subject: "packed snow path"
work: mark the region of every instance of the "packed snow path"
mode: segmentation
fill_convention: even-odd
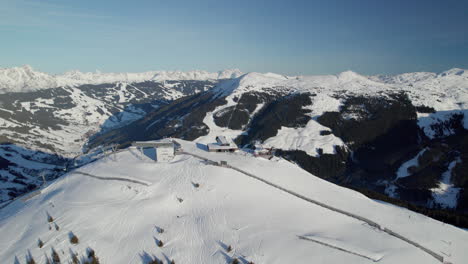
[[[366,254],[360,253],[353,250],[346,249],[342,247],[321,241],[309,237],[303,236],[298,236],[298,238],[303,240],[310,241],[316,243],[338,250],[351,254],[377,262],[383,257],[381,256],[370,256]]]
[[[371,261],[350,252],[380,260],[377,263],[441,263],[422,250],[361,221],[341,214],[292,195],[232,169],[217,165],[222,161],[248,172],[253,172],[258,177],[306,197],[369,219],[408,237],[444,256],[446,262],[465,263],[468,258],[466,247],[468,235],[465,231],[399,207],[372,200],[359,193],[333,184],[313,176],[292,163],[276,158],[271,159],[255,158],[244,151],[235,154],[206,152],[201,144],[179,140],[182,150],[201,156],[202,160],[191,155],[177,155],[170,163],[157,162],[132,147],[82,167],[78,171],[94,175],[132,179],[152,183],[148,186],[123,181],[101,180],[71,172],[43,187],[40,194],[24,202],[20,198],[0,211],[0,263],[14,263],[16,258],[21,264],[31,254],[37,263],[44,264],[53,249],[59,254],[63,264],[72,260],[70,251],[84,257],[88,248],[94,249],[102,263],[131,264],[145,264],[157,257],[165,262],[218,264],[231,263],[236,259],[242,263],[288,263],[307,264],[312,262],[325,264],[338,263],[360,264]],[[70,231],[79,237],[79,244],[70,244]],[[302,236],[328,244],[332,247],[297,238]],[[38,247],[38,239],[44,242],[44,247]],[[54,217],[54,223],[49,222],[47,215]],[[157,245],[158,240],[165,242],[162,247]],[[53,228],[56,223],[61,229]]]
[[[74,171],[71,173],[80,174],[89,177],[101,180],[108,180],[117,181],[121,181],[139,184],[146,186],[149,186],[150,184],[146,182],[143,182],[138,180],[126,178],[116,177],[106,177],[98,176],[83,172],[79,171]]]
[[[371,226],[383,231],[388,234],[406,242],[422,250],[438,260],[443,263],[444,261],[444,257],[429,249],[387,228],[383,227],[379,224],[371,220],[355,214],[333,207],[318,201],[314,200],[292,191],[275,184],[253,174],[228,164],[223,166],[229,168],[269,185],[280,190],[306,201],[317,205],[336,212],[359,220],[364,222]],[[199,155],[195,154],[185,151],[180,151],[175,154],[183,154],[190,155],[203,160],[209,163],[214,165],[218,165],[218,162]]]

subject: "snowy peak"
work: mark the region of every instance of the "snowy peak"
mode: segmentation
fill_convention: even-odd
[[[367,80],[368,78],[357,73],[349,70],[338,74],[337,76],[339,80],[344,81],[362,80],[364,79]]]
[[[382,75],[370,76],[369,78],[375,81],[381,82],[389,84],[410,84],[418,82],[429,82],[437,80],[444,79],[445,81],[450,80],[456,81],[460,79],[468,79],[468,72],[466,69],[456,68],[451,69],[440,73],[424,72],[420,72],[406,73],[395,75]]]
[[[407,84],[415,82],[424,81],[424,80],[433,79],[437,76],[437,74],[428,72],[417,72],[413,73],[407,73],[396,75],[381,75],[371,76],[370,79],[381,82],[389,84]]]
[[[281,75],[270,73],[266,73],[264,74],[255,72],[251,72],[246,74],[239,78],[239,86],[244,87],[252,86],[256,86],[261,87],[274,85],[282,81],[287,80],[287,77]]]
[[[230,70],[226,70],[220,71],[219,70],[217,79],[231,79],[236,78],[242,75],[243,73],[238,69],[232,69]]]
[[[443,72],[438,75],[442,77],[449,76],[459,76],[467,78],[468,77],[468,73],[467,70],[458,68],[453,68],[451,69]]]
[[[97,84],[123,82],[127,82],[131,83],[135,82],[154,81],[181,80],[212,80],[236,78],[242,75],[241,71],[237,69],[216,72],[198,71],[190,71],[186,72],[180,71],[152,71],[137,73],[102,73],[98,71],[94,72],[81,72],[77,70],[69,71],[61,75],[52,75],[34,70],[31,66],[25,65],[21,67],[6,68],[0,69],[0,93],[13,92],[24,92],[41,89],[74,86],[88,84]]]
[[[199,80],[222,79],[228,79],[237,78],[243,74],[237,68],[232,70],[226,70],[215,73],[204,71],[191,71],[187,72],[177,71],[167,71],[155,72],[154,77],[151,79],[155,81],[178,80]]]
[[[329,91],[344,90],[342,89],[350,90],[363,89],[369,87],[382,87],[384,84],[370,78],[351,71],[347,71],[336,75],[288,76],[271,73],[262,73],[252,72],[245,74],[238,78],[218,85],[217,91],[223,95],[238,94],[252,91],[263,92],[270,90],[290,92],[294,91],[301,92],[311,92],[319,87],[328,89]]]
[[[30,65],[25,65],[21,67],[6,68],[0,69],[0,92],[4,92],[11,91],[17,92],[28,91],[37,87],[57,87],[57,80],[52,76],[45,73],[35,71]]]
[[[237,78],[226,81],[221,83],[214,89],[214,93],[220,96],[224,96],[240,94],[251,91],[260,91],[267,87],[272,87],[277,86],[278,83],[287,79],[287,77],[275,74],[268,73],[264,74],[255,72],[251,72],[241,76]]]

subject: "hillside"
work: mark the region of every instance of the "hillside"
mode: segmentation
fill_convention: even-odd
[[[63,74],[54,75],[34,70],[30,65],[25,65],[21,67],[0,68],[0,93],[23,92],[27,92],[45,89],[63,87],[72,87],[82,85],[97,85],[101,84],[122,82],[129,83],[139,83],[149,81],[176,81],[193,80],[202,81],[224,79],[234,78],[240,76],[241,72],[237,69],[220,71],[219,72],[195,71],[181,72],[183,71],[152,71],[137,73],[103,73],[98,71],[94,72],[81,72],[76,70],[67,72]]]
[[[102,263],[147,263],[156,257],[168,264],[172,259],[176,263],[230,263],[236,258],[242,263],[257,263],[367,263],[373,260],[379,263],[440,263],[437,259],[416,247],[358,220],[305,201],[232,169],[211,165],[190,155],[178,155],[171,163],[156,163],[149,158],[154,154],[148,151],[144,155],[135,149],[129,148],[73,171],[50,183],[37,195],[24,202],[20,199],[1,210],[0,229],[0,259],[10,262],[23,263],[30,256],[38,263],[44,263],[54,250],[63,263],[70,261],[72,253],[83,259],[91,248]],[[208,153],[198,147],[195,143],[177,140],[184,151],[215,160],[222,160],[294,192],[337,208],[365,217],[399,233],[439,254],[452,263],[465,263],[468,257],[464,246],[468,240],[467,232],[404,209],[369,199],[358,193],[320,179],[282,159],[265,160],[242,152],[233,154]],[[141,183],[135,183],[119,180],[94,179],[93,176],[127,178]],[[78,244],[69,243],[72,236],[78,237]],[[43,243],[42,249],[37,246],[39,238]]]
[[[224,81],[206,92],[178,99],[165,106],[150,112],[144,117],[124,127],[97,135],[89,140],[89,146],[94,147],[111,143],[119,143],[126,147],[131,141],[174,137],[206,143],[221,134],[234,139],[240,146],[251,149],[259,145],[264,148],[274,148],[277,155],[297,164],[314,175],[338,184],[372,191],[422,207],[454,211],[464,214],[468,213],[468,168],[468,72],[460,69],[454,69],[441,73],[411,73],[394,76],[364,76],[348,71],[337,75],[292,77],[274,74],[249,73],[237,78]],[[420,155],[424,149],[431,150]]]
[[[239,75],[238,71],[224,71],[216,73],[209,73],[204,71],[176,72],[157,71],[137,74],[125,73],[114,74],[110,73],[85,73],[77,72],[56,76],[36,71],[28,66],[0,70],[0,204],[8,200],[37,187],[42,181],[42,174],[49,178],[55,178],[63,174],[63,168],[69,166],[71,162],[90,150],[86,148],[86,142],[92,135],[120,127],[143,117],[148,113],[181,97],[192,95],[211,89],[223,78],[230,78]]]
[[[80,166],[99,157],[106,149],[115,144],[125,147],[132,141],[172,137],[206,143],[221,134],[231,138],[240,146],[252,150],[256,147],[271,149],[274,155],[289,160],[314,175],[334,183],[359,190],[369,195],[410,207],[434,210],[426,214],[462,227],[468,227],[468,114],[468,75],[465,69],[453,69],[440,73],[409,73],[393,76],[365,76],[349,71],[334,75],[310,76],[287,76],[271,73],[250,73],[240,76],[238,71],[211,73],[201,71],[187,72],[159,72],[133,74],[81,73],[69,74],[69,78],[85,83],[110,82],[66,86],[23,92],[0,94],[0,204],[32,190],[41,184],[43,176],[50,180],[59,177],[69,168]],[[29,67],[4,69],[19,84],[28,76],[41,76],[30,80],[44,80],[43,76]]]

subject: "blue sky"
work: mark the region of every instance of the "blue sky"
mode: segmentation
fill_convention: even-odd
[[[54,73],[61,73],[69,70],[117,72],[136,72],[150,70],[185,70],[202,69],[212,71],[237,67],[243,71],[274,72],[288,74],[332,74],[347,70],[351,70],[364,74],[390,74],[414,71],[431,71],[438,72],[455,67],[468,68],[468,1],[396,0],[338,0],[316,1],[238,0],[234,1],[216,0],[147,0],[140,1],[74,0],[0,0],[0,68],[28,64],[39,70]]]

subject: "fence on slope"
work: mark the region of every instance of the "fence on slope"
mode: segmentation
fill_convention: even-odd
[[[285,192],[298,198],[333,211],[361,221],[384,232],[405,242],[414,246],[430,255],[439,261],[444,263],[444,257],[430,249],[429,249],[414,241],[400,234],[382,226],[376,222],[369,219],[341,209],[334,207],[287,189],[241,169],[231,165],[226,164],[221,167],[230,168],[252,178],[262,182],[275,188]],[[179,151],[175,154],[185,154],[190,155],[205,161],[209,164],[217,166],[221,166],[217,161],[214,161],[202,156],[184,151]]]
[[[79,171],[75,171],[71,173],[80,174],[89,177],[101,180],[121,181],[139,184],[146,186],[147,186],[151,185],[149,183],[133,179],[118,177],[105,177],[94,175],[87,173]]]
[[[0,210],[6,207],[13,202],[19,199],[20,199],[24,202],[40,194],[42,189],[46,184],[44,182],[44,184],[28,192],[22,194],[9,200],[2,202],[4,203],[0,205]],[[101,158],[107,157],[111,155],[114,155],[121,152],[126,151],[126,149],[121,149],[117,150],[114,148],[112,148],[112,151],[107,151],[111,148],[109,148],[105,150],[102,150],[102,152],[98,154],[88,162],[79,166],[77,166],[65,167],[66,174],[67,173],[72,172],[72,170],[84,165],[91,163]],[[83,154],[79,154],[73,158],[71,164],[73,164],[75,159],[79,158],[79,157],[83,156]],[[149,185],[146,183],[139,183],[147,186]],[[99,177],[98,175],[94,178]],[[58,178],[61,177],[60,175]]]

